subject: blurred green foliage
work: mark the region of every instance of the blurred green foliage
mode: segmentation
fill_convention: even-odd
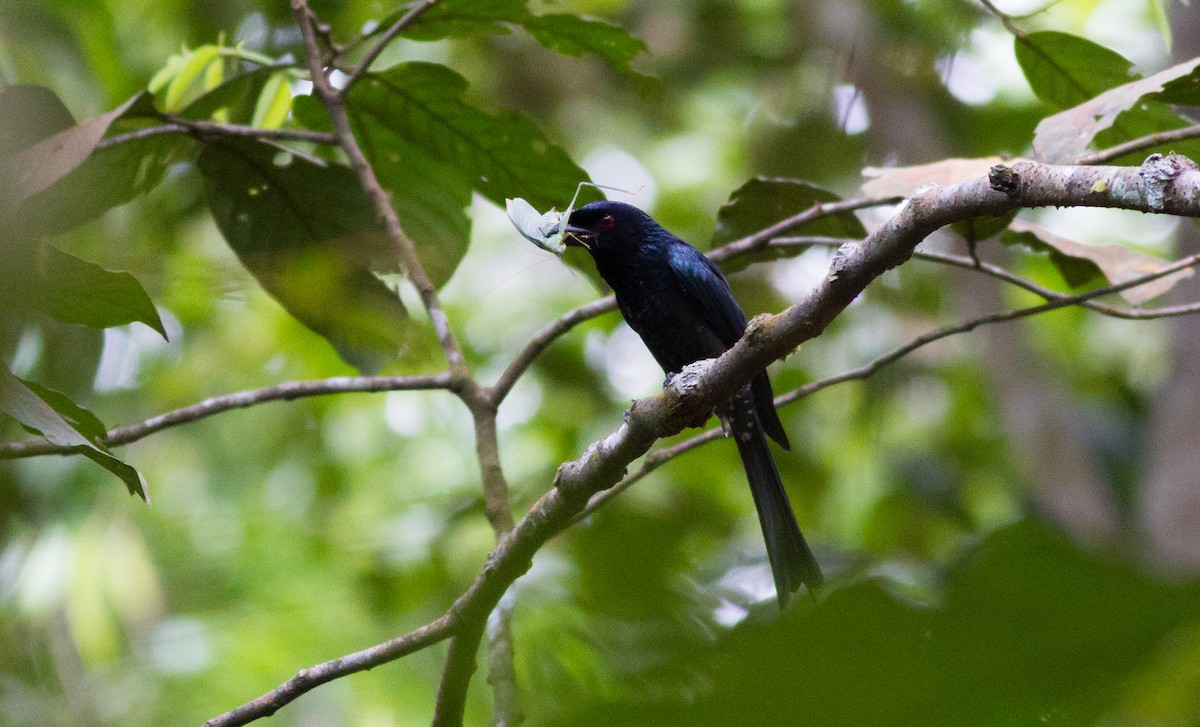
[[[1133,518],[1149,456],[1149,422],[1168,367],[1169,345],[1162,322],[1114,321],[1070,309],[922,349],[863,382],[835,386],[781,412],[795,449],[777,459],[802,526],[834,580],[824,594],[778,617],[752,508],[732,445],[719,441],[676,459],[546,547],[514,590],[517,684],[530,724],[1200,724],[1200,583],[1160,573]],[[520,240],[496,205],[507,195],[564,206],[580,175],[627,189],[667,227],[698,245],[751,231],[733,211],[717,216],[736,189],[751,197],[772,184],[791,191],[794,206],[855,194],[862,166],[1027,151],[1039,119],[1076,101],[1059,97],[1061,63],[1041,77],[1030,47],[1079,61],[1102,91],[1129,69],[1167,66],[1164,48],[1143,42],[1155,19],[1149,3],[1064,1],[1028,21],[1024,46],[973,3],[583,0],[561,3],[483,2],[491,14],[455,15],[461,4],[445,0],[379,59],[380,78],[407,81],[386,92],[363,84],[350,97],[354,123],[386,185],[414,206],[399,211],[429,256],[452,324],[478,377],[489,384],[538,328],[596,295],[588,279]],[[345,395],[266,404],[170,429],[114,451],[146,478],[155,508],[125,497],[109,473],[76,456],[0,460],[0,725],[196,724],[271,689],[300,668],[379,642],[437,618],[477,575],[495,538],[484,518],[469,415],[447,391]],[[7,369],[114,424],[134,422],[208,397],[283,381],[355,374],[326,340],[293,318],[236,241],[265,246],[272,237],[211,212],[214,177],[257,185],[227,159],[206,169],[190,136],[133,137],[98,152],[43,193],[37,227],[13,235],[3,206],[0,353]],[[286,3],[245,0],[0,0],[1,156],[123,105],[168,66],[153,101],[190,118],[275,126],[298,75],[245,60],[299,58],[299,39]],[[500,453],[517,515],[549,488],[556,466],[617,426],[630,398],[656,393],[662,376],[629,330],[612,314],[579,326],[545,352],[500,408]],[[917,260],[883,277],[822,336],[771,370],[779,393],[860,365],[931,328],[1031,299]],[[279,724],[416,725],[430,721],[445,645],[315,690],[271,719]],[[43,234],[60,256],[131,274],[157,311],[136,307],[104,332],[19,303],[18,243]],[[1048,388],[1072,427],[1059,429],[1116,515],[1111,529],[1075,543],[1076,524],[1048,507],[1038,478],[1048,461],[1022,439],[1012,369]],[[819,249],[739,270],[731,283],[748,314],[780,310],[815,282],[831,253]],[[389,330],[385,373],[430,373],[445,365],[425,317],[413,314],[398,338]],[[332,0],[312,4],[341,40],[396,17],[397,4]],[[1166,256],[1172,237],[1140,219],[1103,217],[1078,229],[1088,242],[1129,242]],[[294,217],[341,221],[316,238],[374,232],[364,210],[307,188]],[[981,242],[981,250],[1045,285],[1067,289],[1061,270],[1045,258]],[[296,176],[345,176],[314,154],[277,161]],[[463,145],[445,145],[426,117],[452,108]],[[467,721],[488,723],[490,690],[477,676]],[[154,123],[131,112],[114,119],[110,138]],[[290,121],[320,127],[308,98],[296,98]],[[836,217],[812,234],[855,234],[858,222]],[[387,308],[421,309],[403,282]],[[3,442],[29,436],[14,420],[0,416]],[[1077,36],[1096,26],[1130,28],[1094,41]],[[64,405],[58,412],[86,432],[96,425]],[[281,245],[304,238],[280,222]],[[278,160],[256,148],[259,172]]]

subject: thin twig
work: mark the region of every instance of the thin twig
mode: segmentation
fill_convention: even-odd
[[[1026,290],[1047,300],[1071,299],[1073,295],[1047,288],[997,265],[973,258],[932,251],[918,250],[913,253],[914,258],[980,272]],[[1084,300],[1077,305],[1110,317],[1132,320],[1156,319],[1189,315],[1200,310],[1200,303],[1194,303],[1152,308],[1131,308],[1113,305],[1095,300]],[[835,238],[816,236],[788,236],[775,238],[769,242],[769,248],[789,251],[797,248],[816,246],[837,246],[858,241],[851,238]]]
[[[716,262],[722,262],[734,257],[759,250],[772,238],[789,229],[822,217],[873,207],[897,203],[904,198],[898,197],[886,198],[855,198],[833,202],[816,203],[809,208],[747,236],[729,243],[709,252],[708,257]]]
[[[302,141],[326,145],[337,144],[337,139],[333,133],[297,128],[265,128],[243,125],[219,123],[210,121],[188,119],[170,115],[163,115],[163,120],[173,124],[177,124],[203,135],[251,137],[262,140],[293,141]]]
[[[107,432],[103,444],[110,447],[124,445],[171,427],[192,422],[234,409],[248,407],[268,402],[345,393],[411,390],[450,389],[453,382],[447,373],[428,376],[337,377],[317,380],[294,381],[212,397],[199,402],[152,417],[137,423],[114,427]],[[71,454],[72,448],[52,444],[44,439],[0,444],[0,459],[11,459],[53,454]]]
[[[1190,126],[1173,130],[1155,133],[1135,139],[1080,157],[1075,163],[1082,165],[1104,164],[1126,154],[1169,143],[1200,137],[1200,124],[1195,124]]]
[[[290,679],[271,691],[230,711],[206,721],[202,727],[236,727],[272,715],[279,709],[313,688],[338,678],[381,665],[428,647],[449,637],[455,620],[447,614],[405,635],[361,651],[339,657],[300,671]]]
[[[158,135],[171,134],[186,134],[204,136],[231,136],[280,141],[301,141],[322,144],[335,144],[335,138],[331,133],[302,129],[266,129],[256,127],[185,119],[169,116],[162,117],[167,123],[112,136],[99,142],[96,147],[97,151]]]
[[[1017,28],[1013,21],[1014,17],[998,9],[993,3],[988,0],[980,0],[981,4],[992,14],[998,18],[1006,29],[1013,35],[1019,39],[1024,37],[1024,32]]]
[[[501,375],[492,389],[494,399],[498,402],[505,398],[519,378],[539,355],[555,340],[581,323],[616,309],[616,301],[612,295],[588,303],[573,310],[543,327],[523,348]]]
[[[343,95],[347,94],[354,85],[368,72],[370,67],[391,41],[420,14],[438,1],[436,0],[420,0],[385,31],[378,41],[370,48],[347,79],[341,91]]]

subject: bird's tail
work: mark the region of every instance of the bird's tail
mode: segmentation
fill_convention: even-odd
[[[781,608],[785,606],[790,595],[805,583],[811,590],[823,583],[823,575],[815,558],[800,530],[768,445],[760,420],[745,391],[735,398],[729,423],[745,469],[761,525]]]

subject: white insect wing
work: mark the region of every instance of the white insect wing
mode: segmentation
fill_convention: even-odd
[[[531,205],[522,198],[506,199],[506,212],[512,224],[522,236],[539,247],[555,254],[561,254],[563,248],[561,244],[560,223],[562,215],[554,210],[541,214]]]
[[[506,199],[506,212],[511,222],[520,234],[540,248],[557,255],[562,255],[565,249],[563,242],[567,220],[572,212],[581,190],[585,186],[633,194],[619,188],[585,182],[581,182],[577,187],[575,193],[565,212],[560,213],[553,209],[543,214],[538,213],[536,209],[523,198],[514,198]]]

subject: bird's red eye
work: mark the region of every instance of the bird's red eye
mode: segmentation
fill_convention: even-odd
[[[613,215],[605,215],[599,219],[599,223],[600,227],[604,229],[609,229],[613,227],[615,221]]]

